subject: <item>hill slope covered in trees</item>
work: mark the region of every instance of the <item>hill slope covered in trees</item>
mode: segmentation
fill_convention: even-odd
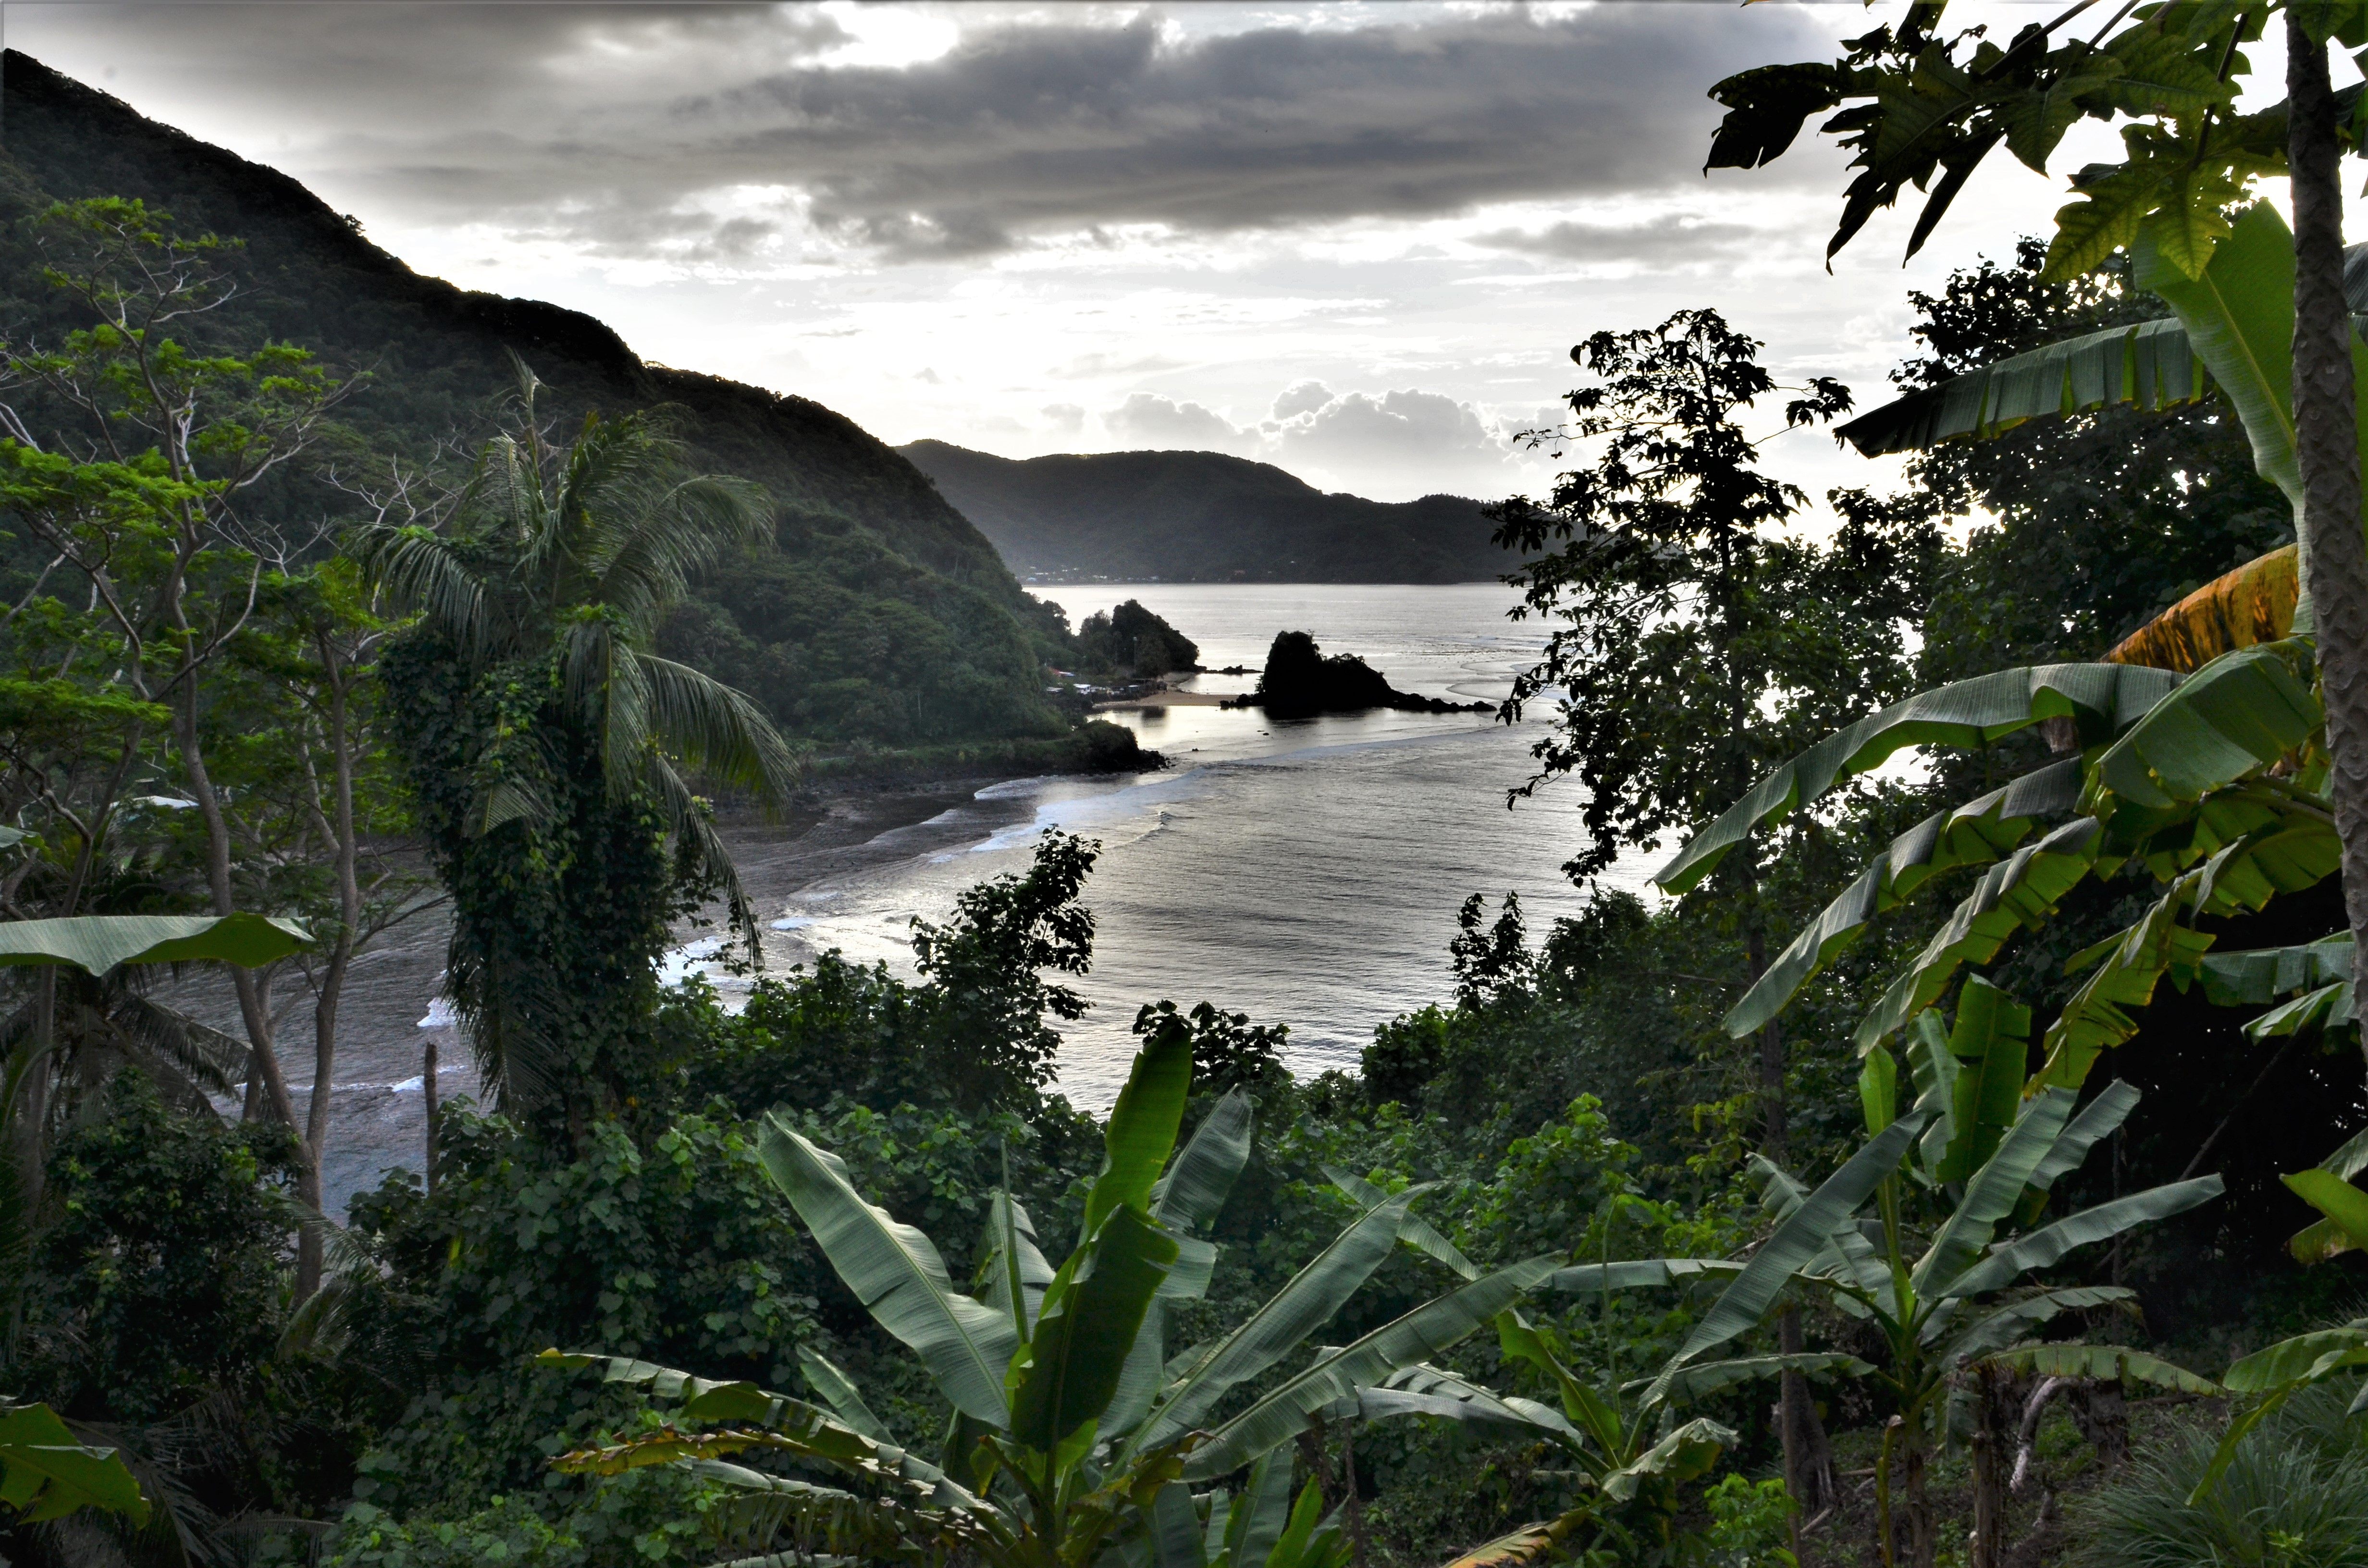
[[[601,321],[546,303],[470,291],[414,272],[290,177],[143,118],[129,107],[11,50],[5,54],[5,151],[0,151],[0,311],[50,336],[74,323],[54,315],[21,219],[54,199],[121,195],[169,212],[183,233],[208,231],[245,242],[235,266],[246,287],[210,324],[223,335],[268,335],[310,348],[335,368],[371,378],[340,416],[370,446],[425,456],[441,437],[473,437],[514,379],[506,350],[516,350],[551,388],[556,430],[572,429],[591,408],[615,413],[668,403],[679,409],[698,461],[761,483],[778,503],[777,546],[721,574],[667,629],[668,649],[760,699],[787,731],[815,740],[897,745],[1060,734],[1068,722],[1042,701],[1042,663],[1069,654],[1061,612],[1027,596],[985,540],[907,460],[842,415],[814,401],[643,362]],[[297,485],[279,505],[329,513],[349,504],[331,491]]]
[[[1146,451],[1006,459],[932,439],[898,448],[995,545],[1013,571],[1030,577],[1399,583],[1442,583],[1492,579],[1509,570],[1514,559],[1491,542],[1492,527],[1474,500],[1440,494],[1406,503],[1383,503],[1345,494],[1326,494],[1272,465],[1212,452]]]

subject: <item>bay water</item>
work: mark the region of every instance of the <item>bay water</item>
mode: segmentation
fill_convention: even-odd
[[[1577,848],[1577,787],[1554,786],[1508,810],[1507,792],[1529,777],[1539,721],[1507,726],[1490,714],[1362,713],[1278,722],[1258,711],[1177,705],[1109,715],[1168,759],[1163,770],[1105,778],[1050,778],[1004,782],[898,834],[912,850],[800,888],[780,902],[768,951],[773,961],[804,961],[827,949],[909,970],[912,918],[943,919],[960,888],[1026,867],[1039,835],[1054,828],[1098,841],[1102,853],[1084,896],[1098,920],[1094,969],[1076,986],[1094,1006],[1084,1019],[1064,1028],[1059,1085],[1077,1104],[1100,1110],[1113,1099],[1136,1046],[1130,1027],[1141,1004],[1165,998],[1186,1007],[1203,1000],[1290,1029],[1289,1065],[1300,1074],[1354,1066],[1378,1023],[1453,994],[1447,948],[1463,898],[1518,892],[1534,936],[1581,903],[1559,868]],[[1457,701],[1499,701],[1543,645],[1543,626],[1507,619],[1519,596],[1505,585],[1181,585],[1145,583],[1034,587],[1078,621],[1135,598],[1199,643],[1202,665],[1258,667],[1278,631],[1308,631],[1326,652],[1359,654],[1401,689]],[[1209,674],[1178,683],[1187,692],[1238,694],[1256,677]],[[1645,868],[1623,866],[1609,881],[1640,882]]]

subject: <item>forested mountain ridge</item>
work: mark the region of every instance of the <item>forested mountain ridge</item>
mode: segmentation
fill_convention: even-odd
[[[676,405],[699,460],[762,483],[780,506],[779,549],[724,574],[668,629],[669,647],[761,699],[786,728],[812,738],[894,744],[1058,733],[1065,722],[1042,701],[1042,664],[1065,651],[1058,612],[1027,596],[987,542],[912,464],[846,417],[812,400],[643,362],[605,323],[552,304],[466,290],[413,271],[290,176],[144,118],[122,103],[12,50],[5,53],[5,148],[0,156],[0,309],[52,334],[36,258],[17,220],[54,199],[122,195],[170,212],[182,232],[208,231],[245,242],[235,267],[246,285],[213,324],[301,345],[342,371],[368,370],[370,381],[339,415],[372,445],[420,451],[448,433],[472,434],[513,380],[505,350],[515,349],[549,385],[558,430],[572,428],[586,413]]]
[[[1441,583],[1494,579],[1509,570],[1515,559],[1491,542],[1492,527],[1474,500],[1437,494],[1406,503],[1384,503],[1346,494],[1325,494],[1274,465],[1206,451],[1142,451],[1007,459],[927,438],[898,448],[996,546],[1012,570],[1026,576],[1396,583]]]

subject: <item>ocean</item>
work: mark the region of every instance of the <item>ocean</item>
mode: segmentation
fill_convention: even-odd
[[[909,920],[941,917],[962,886],[1026,867],[1036,837],[1050,828],[1076,833],[1102,846],[1085,899],[1097,916],[1096,963],[1077,988],[1094,1006],[1065,1031],[1058,1085],[1080,1106],[1105,1108],[1123,1079],[1135,1045],[1130,1027],[1140,1004],[1166,998],[1187,1007],[1202,1000],[1290,1029],[1289,1065],[1301,1074],[1355,1067],[1377,1024],[1453,994],[1447,946],[1464,897],[1517,892],[1536,936],[1581,902],[1559,869],[1577,846],[1575,786],[1554,786],[1508,810],[1506,794],[1529,776],[1536,723],[1506,726],[1488,714],[1419,715],[1390,711],[1275,722],[1258,711],[1183,706],[1109,714],[1168,759],[1165,770],[1110,778],[1036,778],[1000,784],[910,830],[915,852],[802,888],[783,902],[774,954],[793,962],[834,947],[852,958],[909,965]],[[1358,653],[1403,690],[1463,701],[1501,699],[1543,644],[1540,623],[1508,619],[1517,593],[1496,583],[1439,586],[1143,584],[1036,587],[1077,622],[1095,610],[1136,598],[1199,643],[1204,666],[1259,666],[1276,631],[1309,631],[1326,653]],[[1256,677],[1206,675],[1180,683],[1189,692],[1247,691]]]

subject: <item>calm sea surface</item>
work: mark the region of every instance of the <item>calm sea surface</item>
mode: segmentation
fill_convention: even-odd
[[[1505,791],[1526,777],[1532,726],[1509,728],[1483,714],[1431,716],[1387,712],[1276,722],[1258,712],[1179,706],[1114,716],[1172,763],[1160,772],[1107,779],[1041,778],[1001,784],[913,829],[914,853],[805,886],[780,902],[772,955],[791,962],[834,947],[856,959],[909,965],[908,921],[943,915],[959,888],[1026,865],[1037,835],[1056,827],[1100,841],[1103,854],[1086,893],[1099,921],[1094,971],[1078,986],[1095,1006],[1066,1036],[1060,1084],[1081,1106],[1108,1106],[1133,1056],[1132,1017],[1145,1000],[1203,1001],[1289,1027],[1294,1071],[1353,1065],[1377,1023],[1452,994],[1446,947],[1465,895],[1519,891],[1536,933],[1578,903],[1558,869],[1576,846],[1575,790],[1559,789],[1508,812]],[[1199,643],[1206,666],[1258,665],[1278,630],[1307,630],[1327,652],[1359,653],[1403,690],[1463,700],[1500,699],[1543,642],[1538,624],[1505,619],[1517,596],[1498,584],[1431,586],[1142,584],[1037,588],[1078,620],[1129,597],[1139,599]],[[1237,693],[1255,677],[1204,676],[1189,689]]]

